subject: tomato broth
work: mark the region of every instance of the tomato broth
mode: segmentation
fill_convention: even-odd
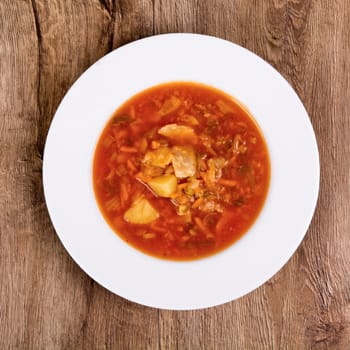
[[[93,162],[93,183],[96,199],[103,216],[115,232],[126,242],[145,253],[161,258],[176,260],[193,260],[214,254],[230,246],[242,236],[252,225],[261,211],[268,192],[270,173],[270,164],[268,150],[261,131],[248,111],[224,92],[205,85],[189,82],[173,82],[152,87],[139,93],[124,103],[113,115],[105,127],[98,141]]]

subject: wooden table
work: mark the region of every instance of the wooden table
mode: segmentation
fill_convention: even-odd
[[[0,9],[0,301],[0,349],[260,349],[350,349],[350,178],[349,174],[350,164],[350,40],[350,3],[345,0],[128,0],[1,0]],[[255,52],[277,68],[296,90],[309,113],[318,139],[321,164],[321,186],[317,210],[306,237],[294,256],[280,272],[262,287],[238,300],[218,307],[195,311],[181,312],[157,310],[129,302],[109,292],[92,281],[71,259],[56,236],[48,215],[44,200],[41,176],[44,143],[51,120],[61,99],[79,75],[99,58],[118,46],[139,38],[165,32],[192,32],[209,34],[230,40]]]

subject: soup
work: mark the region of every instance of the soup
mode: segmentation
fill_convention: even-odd
[[[176,260],[189,260],[201,258],[219,252],[233,244],[251,227],[261,210],[268,192],[270,169],[268,150],[261,131],[249,113],[231,97],[219,90],[198,83],[176,82],[155,86],[139,93],[124,103],[109,120],[98,141],[93,162],[93,184],[97,203],[104,217],[113,230],[125,241],[142,252],[161,258]]]

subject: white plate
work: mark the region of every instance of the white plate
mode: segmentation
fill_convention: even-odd
[[[311,220],[317,200],[319,184],[319,162],[316,140],[308,115],[296,94],[283,77],[267,63],[251,52],[233,43],[212,37],[192,34],[166,34],[135,41],[112,52],[94,64],[76,81],[59,106],[50,128],[45,147],[43,174],[45,196],[50,216],[58,235],[69,254],[88,275],[107,289],[134,302],[154,307],[169,309],[194,309],[212,306],[233,300],[255,289],[275,274],[287,261],[297,248],[304,236]],[[92,187],[92,161],[95,146],[101,132],[114,110],[135,93],[159,83],[178,80],[201,82],[218,88],[237,98],[251,111],[265,135],[271,158],[271,184],[267,200],[262,212],[253,227],[237,242],[223,252],[207,258],[191,262],[173,262],[150,257],[129,246],[114,233],[103,218],[96,204]]]

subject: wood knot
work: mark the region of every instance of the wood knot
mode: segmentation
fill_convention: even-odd
[[[324,346],[337,345],[341,338],[345,327],[342,322],[332,322],[320,321],[320,323],[307,327],[306,334],[310,341],[312,346],[310,347],[313,349],[317,349],[321,347],[324,348]]]

